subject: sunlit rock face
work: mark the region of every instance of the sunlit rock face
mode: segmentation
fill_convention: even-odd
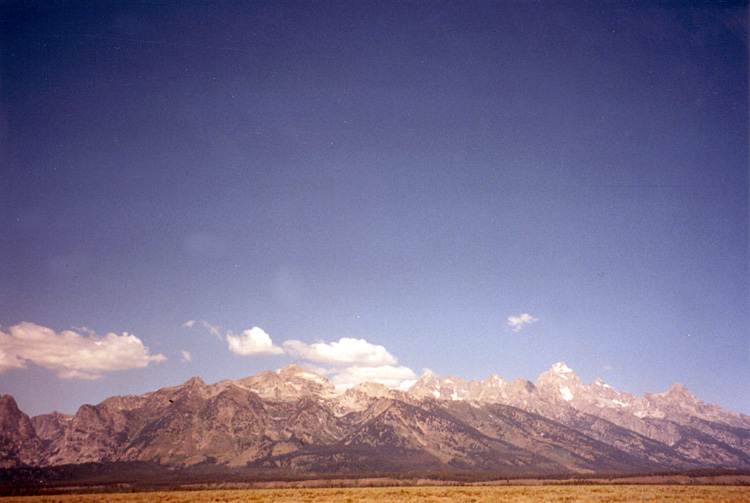
[[[114,396],[97,405],[84,405],[73,416],[56,413],[27,418],[9,394],[0,399],[0,467],[64,465],[90,462],[149,461],[172,467],[190,467],[200,464],[250,468],[264,472],[287,473],[440,470],[476,470],[509,473],[600,472],[704,468],[750,469],[750,418],[701,402],[679,383],[664,393],[638,397],[616,390],[599,379],[587,385],[565,363],[557,363],[532,382],[519,378],[510,382],[494,374],[482,381],[425,375],[406,392],[388,389],[381,384],[363,383],[346,390],[337,389],[325,377],[295,365],[234,381],[226,380],[210,385],[196,377],[177,387],[164,388],[141,396]]]

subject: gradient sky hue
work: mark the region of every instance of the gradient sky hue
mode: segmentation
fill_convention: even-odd
[[[748,182],[748,28],[746,3],[649,5],[645,2],[580,3],[576,2],[228,2],[212,7],[190,2],[2,2],[0,36],[0,393],[12,393],[26,413],[67,412],[116,394],[139,394],[200,376],[208,382],[244,377],[293,362],[323,370],[341,383],[378,372],[399,382],[424,372],[482,379],[490,374],[531,379],[563,360],[587,383],[599,376],[617,389],[637,394],[663,391],[678,380],[702,400],[750,414],[750,324]]]

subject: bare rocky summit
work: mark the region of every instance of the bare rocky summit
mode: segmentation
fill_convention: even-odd
[[[405,392],[366,382],[345,391],[337,390],[325,377],[291,364],[277,373],[268,371],[236,381],[228,380],[209,385],[196,376],[180,386],[165,388],[139,396],[112,397],[97,405],[82,405],[75,415],[47,414],[29,419],[9,394],[0,398],[0,468],[137,461],[151,462],[174,468],[209,466],[250,469],[258,473],[370,472],[432,470],[461,470],[506,473],[584,473],[695,469],[699,468],[750,469],[750,418],[698,400],[683,385],[675,384],[666,392],[638,397],[615,390],[599,379],[588,385],[563,363],[558,363],[532,383],[522,379],[507,381],[495,374],[482,381],[426,375]]]

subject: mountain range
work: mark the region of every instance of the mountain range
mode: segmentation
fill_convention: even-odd
[[[591,473],[707,469],[750,469],[750,417],[700,401],[683,386],[675,383],[665,393],[636,396],[616,390],[599,379],[587,385],[565,363],[557,363],[532,382],[520,378],[509,382],[494,374],[482,381],[425,375],[405,392],[365,382],[342,392],[323,376],[294,365],[237,380],[226,380],[209,385],[196,376],[180,386],[165,388],[138,396],[113,396],[96,405],[82,405],[73,416],[55,412],[28,418],[10,395],[0,396],[0,468],[39,467],[89,463],[148,462],[174,469],[216,468],[245,469],[258,474],[361,473],[407,471],[475,471],[512,474]]]

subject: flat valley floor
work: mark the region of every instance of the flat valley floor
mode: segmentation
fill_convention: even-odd
[[[227,503],[253,502],[296,503],[371,503],[410,502],[447,503],[549,502],[656,502],[704,503],[709,502],[750,502],[750,486],[661,485],[554,485],[532,486],[467,486],[352,488],[213,490],[96,494],[78,494],[6,497],[0,499],[1,503],[65,503],[114,502],[119,503],[142,502],[196,503],[200,502]]]

